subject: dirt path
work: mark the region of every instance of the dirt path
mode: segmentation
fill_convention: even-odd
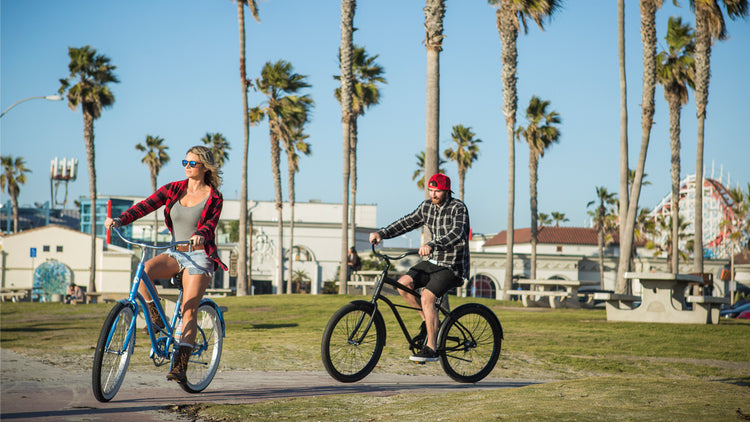
[[[166,409],[171,406],[201,403],[226,403],[230,404],[249,403],[273,399],[355,393],[386,396],[406,392],[450,392],[522,387],[539,381],[527,380],[488,378],[477,384],[457,384],[446,376],[411,376],[373,373],[359,383],[343,384],[335,381],[324,372],[265,372],[235,371],[218,373],[211,384],[203,393],[194,395],[186,393],[175,384],[165,380],[166,371],[128,372],[121,388],[114,400],[108,403],[100,403],[92,396],[89,372],[69,371],[45,364],[5,349],[0,349],[0,420],[7,421],[182,421],[187,419]]]

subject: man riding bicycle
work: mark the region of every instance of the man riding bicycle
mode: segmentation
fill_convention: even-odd
[[[384,228],[370,234],[369,239],[371,243],[377,244],[383,239],[393,238],[424,226],[432,233],[432,240],[420,246],[418,255],[429,258],[413,266],[406,275],[401,276],[398,282],[411,289],[424,288],[421,293],[421,305],[415,297],[399,288],[399,293],[410,306],[421,309],[420,314],[425,323],[427,340],[423,349],[409,359],[416,362],[432,362],[438,360],[436,341],[439,322],[436,300],[453,288],[461,286],[469,274],[470,265],[469,244],[469,219],[468,210],[463,202],[452,197],[449,177],[438,173],[429,178],[428,187],[430,199],[423,202],[412,212]]]

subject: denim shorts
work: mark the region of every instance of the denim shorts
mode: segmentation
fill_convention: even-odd
[[[187,269],[189,274],[194,275],[207,275],[212,278],[214,271],[214,262],[209,258],[204,250],[200,250],[189,252],[181,252],[170,249],[162,253],[175,259],[178,263],[180,270]]]

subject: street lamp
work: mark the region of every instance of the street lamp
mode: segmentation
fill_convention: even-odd
[[[59,95],[50,95],[46,96],[35,96],[24,99],[17,102],[13,104],[0,114],[0,118],[1,118],[11,109],[17,105],[23,102],[35,99],[44,99],[52,101],[59,101],[63,100],[63,97]]]

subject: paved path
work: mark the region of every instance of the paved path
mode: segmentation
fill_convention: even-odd
[[[185,421],[177,414],[165,410],[166,406],[205,403],[241,404],[274,399],[355,393],[385,396],[405,392],[450,392],[522,387],[539,381],[489,378],[477,384],[462,384],[454,382],[446,376],[410,376],[372,373],[361,382],[350,384],[339,383],[323,372],[263,372],[237,371],[217,373],[211,385],[202,394],[187,394],[178,385],[165,380],[166,371],[128,372],[119,392],[111,402],[101,404],[92,396],[89,373],[71,372],[30,359],[22,355],[2,349],[0,359],[0,421]]]

